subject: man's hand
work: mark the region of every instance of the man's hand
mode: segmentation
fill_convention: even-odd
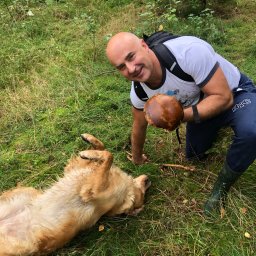
[[[132,157],[131,161],[135,164],[138,165],[145,164],[143,163],[148,163],[149,161],[149,160],[145,154],[143,154],[140,158],[136,157],[137,158],[133,157]]]
[[[133,157],[131,153],[130,152],[126,152],[127,154],[127,159],[134,163],[134,164],[139,165],[149,162],[149,160],[145,154],[141,154],[143,155],[140,157]]]

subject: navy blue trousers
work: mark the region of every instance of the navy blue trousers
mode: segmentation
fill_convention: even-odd
[[[186,132],[186,157],[189,158],[196,157],[201,158],[204,154],[212,145],[215,140],[219,130],[224,127],[231,127],[234,133],[232,142],[227,152],[226,158],[226,162],[231,169],[235,172],[243,172],[253,163],[256,158],[256,88],[251,80],[243,74],[241,74],[241,78],[239,83],[239,87],[233,90],[234,99],[234,103],[231,109],[228,110],[215,117],[197,124],[193,122],[187,123]]]

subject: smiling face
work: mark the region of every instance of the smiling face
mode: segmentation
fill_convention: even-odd
[[[159,62],[157,60],[153,52],[149,48],[147,44],[141,39],[131,33],[125,32],[121,32],[112,37],[109,42],[106,49],[106,53],[108,58],[112,65],[116,67],[123,76],[129,80],[143,82],[150,82],[156,74],[156,70],[160,68]]]

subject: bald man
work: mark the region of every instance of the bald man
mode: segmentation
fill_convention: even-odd
[[[211,147],[220,128],[230,126],[233,130],[235,135],[228,151],[222,168],[214,185],[211,195],[205,205],[205,213],[210,214],[220,209],[230,188],[241,175],[254,161],[256,157],[256,90],[252,81],[238,70],[238,68],[214,51],[211,45],[201,39],[191,36],[183,36],[163,42],[169,51],[174,55],[182,70],[192,77],[194,81],[183,81],[165,68],[160,62],[155,53],[148,46],[144,40],[129,32],[121,32],[111,38],[106,49],[106,54],[111,64],[116,67],[123,76],[132,81],[130,96],[132,104],[133,122],[131,139],[132,143],[132,161],[136,164],[142,164],[146,162],[147,158],[143,151],[146,135],[147,124],[143,110],[145,101],[136,94],[135,83],[139,82],[149,98],[158,93],[173,95],[180,101],[184,109],[184,118],[182,122],[186,122],[186,157],[202,159],[206,156],[205,152]]]

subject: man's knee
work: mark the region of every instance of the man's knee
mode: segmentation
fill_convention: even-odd
[[[240,131],[238,135],[236,132],[236,135],[232,144],[228,152],[226,160],[230,167],[233,171],[242,173],[243,172],[255,161],[256,157],[256,128],[252,129],[252,127],[248,126],[247,128],[243,130],[243,132]]]
[[[237,135],[239,140],[240,140],[245,143],[249,145],[252,145],[255,149],[256,151],[255,143],[256,145],[256,124],[253,126],[248,126],[244,127],[242,131]]]

